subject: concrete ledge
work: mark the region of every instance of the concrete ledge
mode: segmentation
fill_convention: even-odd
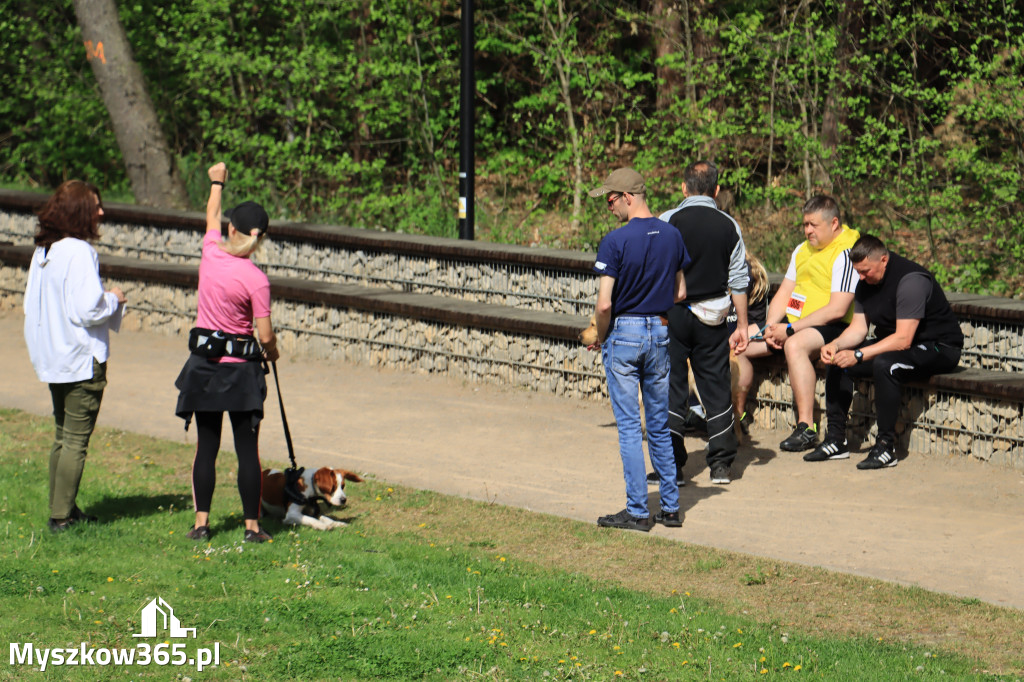
[[[434,296],[427,294],[397,292],[385,289],[271,276],[272,298],[373,312],[517,334],[528,334],[575,342],[577,335],[590,321],[585,317],[519,309]],[[101,275],[106,278],[135,281],[196,289],[198,285],[198,270],[191,266],[144,262],[124,257],[102,256],[100,260]],[[0,262],[28,269],[34,248],[0,243]]]

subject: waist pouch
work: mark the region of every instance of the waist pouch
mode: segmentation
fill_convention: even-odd
[[[194,354],[205,358],[234,357],[250,360],[262,359],[262,351],[255,337],[251,335],[230,334],[219,330],[212,330],[195,327],[190,330],[189,337],[189,350]]]

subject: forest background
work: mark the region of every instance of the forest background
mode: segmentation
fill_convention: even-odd
[[[618,0],[483,0],[476,2],[477,239],[592,251],[614,222],[602,203],[585,196],[613,168],[631,164],[646,176],[655,212],[677,205],[682,168],[698,159],[711,159],[721,168],[724,204],[741,221],[749,247],[775,271],[783,270],[790,251],[801,239],[799,206],[814,192],[836,194],[849,225],[878,235],[897,250],[927,265],[953,290],[1018,296],[1024,282],[1021,170],[1024,165],[1024,16],[1017,2],[992,0]],[[275,218],[453,237],[457,235],[460,20],[459,0],[119,0],[0,0],[0,185],[49,191],[69,177],[88,179],[102,188],[104,199],[202,209],[207,192],[206,167],[221,159],[231,168],[229,198],[261,200]],[[116,58],[114,35],[94,35],[88,21],[106,2],[124,29],[126,58],[138,66],[155,115],[156,132],[133,141],[115,135],[118,101],[142,99],[97,80],[99,62]],[[155,177],[157,164],[132,162],[140,150],[155,147],[166,156],[177,195],[163,200],[144,195],[145,172]]]

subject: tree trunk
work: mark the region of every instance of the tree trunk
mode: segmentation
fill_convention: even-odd
[[[75,13],[81,30],[87,56],[99,85],[125,165],[134,196],[139,204],[163,208],[188,209],[187,193],[175,167],[173,159],[145,84],[140,67],[135,61],[123,27],[120,22],[114,0],[74,0]]]
[[[680,50],[683,42],[682,20],[680,14],[680,8],[676,0],[653,0],[651,9],[654,23],[655,58],[658,63],[656,73],[658,84],[656,103],[657,110],[662,111],[668,108],[674,102],[680,99],[683,91],[684,81],[683,75],[676,69],[661,63],[663,58]]]

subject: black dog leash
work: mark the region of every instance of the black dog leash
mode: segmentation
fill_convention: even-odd
[[[292,467],[295,471],[298,469],[295,458],[292,441],[281,394],[277,370],[276,365],[276,361],[270,363],[272,368],[278,397],[282,421],[288,452]]]
[[[276,362],[270,362],[273,371],[287,447],[292,467],[285,471],[285,484],[284,491],[285,495],[291,502],[304,507],[312,504],[312,508],[307,510],[312,516],[320,517],[318,502],[323,496],[307,497],[298,491],[297,480],[303,476],[304,468],[297,467],[292,441],[281,394]]]

